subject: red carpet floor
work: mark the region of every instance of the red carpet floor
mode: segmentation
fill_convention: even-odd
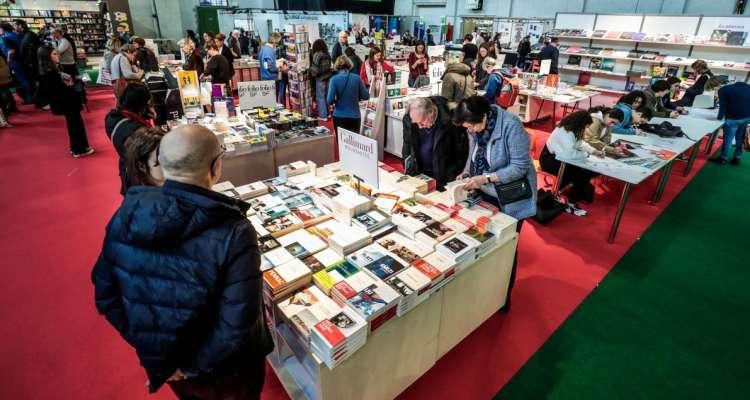
[[[114,101],[108,90],[90,93],[90,112],[84,112],[90,142],[97,151],[96,155],[76,161],[69,156],[63,118],[25,106],[23,114],[10,117],[16,128],[0,130],[1,155],[0,234],[3,255],[0,276],[0,399],[173,399],[168,389],[149,397],[144,387],[145,378],[132,351],[95,311],[89,274],[100,247],[105,225],[120,201],[115,154],[103,131],[103,117]],[[634,189],[616,244],[609,245],[604,241],[622,187],[612,180],[598,188],[599,194],[586,219],[563,215],[547,227],[527,223],[521,236],[518,280],[510,314],[491,318],[400,396],[404,399],[486,399],[495,394],[577,306],[687,182],[675,169],[661,204],[654,206],[646,204],[656,182],[651,181]],[[287,397],[275,376],[269,372],[263,399],[283,399]],[[694,169],[699,169],[705,160],[703,155]],[[535,139],[543,144],[542,134]]]

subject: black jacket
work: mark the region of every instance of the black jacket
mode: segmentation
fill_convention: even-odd
[[[205,68],[204,74],[212,77],[212,83],[221,83],[228,84],[233,74],[228,61],[223,55],[217,55],[210,58]]]
[[[101,254],[92,272],[97,310],[108,320],[134,349],[150,381],[150,391],[155,392],[178,368],[187,373],[210,377],[226,376],[269,353],[274,348],[262,312],[262,280],[256,234],[246,217],[247,205],[218,193],[192,185],[167,180],[163,188],[136,186],[129,190],[122,204],[108,224]]]
[[[679,105],[683,106],[688,107],[692,106],[696,96],[703,94],[705,85],[709,78],[714,76],[713,71],[708,70],[702,74],[695,80],[694,84],[687,89],[686,90],[683,96],[679,101]]]
[[[558,48],[548,43],[539,53],[539,59],[544,60],[551,59],[550,74],[558,74],[558,66],[559,52]]]
[[[159,71],[159,64],[157,58],[155,54],[151,49],[144,47],[137,50],[135,59],[137,66],[145,72],[152,72]]]
[[[522,40],[519,44],[517,51],[518,51],[518,55],[519,59],[525,59],[531,51],[531,45],[530,41],[526,40]]]
[[[235,60],[234,54],[233,56],[231,49],[228,46],[224,45],[221,50],[221,54],[226,60],[228,64],[230,74],[228,80],[227,78],[227,82],[231,79],[234,73],[233,65],[233,61]]]
[[[204,73],[204,63],[200,53],[196,50],[188,57],[183,69],[188,71],[191,70],[197,71],[196,72],[199,77]]]
[[[465,128],[454,125],[451,120],[451,113],[448,107],[448,100],[440,96],[431,96],[430,99],[437,105],[438,113],[436,120],[437,128],[433,134],[435,135],[433,147],[433,177],[436,181],[438,188],[442,189],[446,183],[454,180],[463,171],[468,155],[468,136]],[[405,162],[405,174],[414,176],[422,173],[419,168],[419,142],[420,128],[412,122],[407,112],[403,120],[403,135],[404,139],[402,153],[402,158]]]
[[[115,148],[119,157],[118,162],[119,175],[121,180],[121,189],[120,193],[124,195],[128,189],[130,185],[127,178],[125,157],[126,143],[127,139],[139,128],[145,126],[139,122],[125,117],[118,110],[114,109],[109,112],[105,118],[105,132]]]
[[[80,93],[76,91],[75,86],[69,86],[65,85],[61,76],[57,70],[53,70],[40,75],[39,80],[40,86],[46,88],[50,102],[50,108],[53,114],[58,115],[64,115],[70,113],[77,113],[81,111],[83,105]],[[82,87],[80,84],[76,87]]]

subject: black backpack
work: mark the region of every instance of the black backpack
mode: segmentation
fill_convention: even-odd
[[[661,137],[671,138],[672,137],[679,137],[684,136],[684,133],[680,127],[672,125],[669,121],[664,121],[659,124],[652,124],[648,123],[639,125],[642,130],[648,132],[655,134]]]
[[[537,210],[536,214],[533,218],[538,222],[545,225],[552,221],[565,210],[566,204],[559,202],[556,198],[553,192],[542,189],[538,189],[537,200]]]

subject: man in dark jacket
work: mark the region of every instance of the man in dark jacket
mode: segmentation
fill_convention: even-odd
[[[558,75],[558,67],[559,51],[558,47],[559,43],[557,38],[551,38],[549,42],[545,45],[539,53],[539,57],[540,61],[547,60],[551,60],[551,62],[549,74],[554,75]]]
[[[259,399],[263,384],[266,355],[274,348],[262,311],[262,279],[256,234],[245,215],[249,205],[209,190],[221,177],[223,152],[216,137],[209,129],[196,125],[185,125],[173,130],[162,138],[158,159],[167,180],[162,188],[141,186],[131,188],[108,225],[101,254],[92,272],[97,309],[135,350],[149,380],[149,392],[156,392],[166,381],[179,398],[222,399]]]
[[[451,113],[448,107],[448,100],[440,96],[417,98],[411,101],[408,114],[403,118],[403,134],[404,140],[402,154],[405,175],[413,175],[424,174],[434,178],[439,189],[443,188],[445,184],[453,180],[463,171],[468,155],[468,137],[465,128],[454,125],[451,121]]]

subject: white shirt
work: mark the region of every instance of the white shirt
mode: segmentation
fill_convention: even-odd
[[[546,143],[548,150],[559,158],[572,160],[573,159],[584,159],[596,151],[591,145],[582,140],[576,140],[574,133],[568,131],[561,127],[557,127],[548,139]]]

